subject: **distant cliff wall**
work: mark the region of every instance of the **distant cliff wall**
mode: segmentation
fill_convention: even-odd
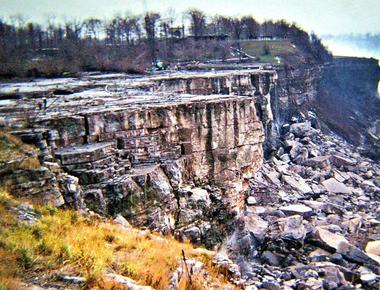
[[[325,66],[322,71],[322,76],[317,97],[314,104],[322,121],[333,130],[354,144],[360,147],[374,158],[379,158],[379,144],[380,132],[379,128],[380,120],[380,101],[378,93],[378,86],[380,78],[380,70],[377,59],[346,57],[335,58],[333,62]]]

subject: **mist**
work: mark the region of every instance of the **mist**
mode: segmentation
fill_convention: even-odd
[[[332,35],[328,35],[322,36],[322,40],[324,45],[332,52],[334,56],[349,56],[360,57],[375,58],[380,60],[380,35],[376,34],[372,35],[369,34],[365,35],[358,34],[360,35],[338,35],[334,36]]]

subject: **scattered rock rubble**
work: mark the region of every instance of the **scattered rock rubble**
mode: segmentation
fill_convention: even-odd
[[[244,285],[250,285],[247,289],[380,289],[380,164],[360,155],[355,148],[336,136],[324,134],[311,126],[311,122],[295,119],[293,124],[283,126],[284,133],[281,142],[282,146],[277,150],[250,182],[250,189],[246,198],[245,210],[234,233],[225,244],[229,256],[240,268],[239,279],[244,281]]]
[[[380,231],[380,165],[360,155],[359,151],[336,136],[321,134],[315,112],[309,112],[310,122],[305,118],[293,118],[291,124],[282,125],[295,110],[307,107],[317,98],[317,74],[310,70],[284,70],[277,72],[270,70],[255,70],[167,75],[163,76],[131,79],[125,75],[91,76],[81,80],[67,79],[0,86],[0,95],[7,101],[0,104],[0,125],[40,148],[43,167],[39,168],[35,176],[23,171],[7,176],[9,184],[35,190],[30,195],[44,196],[47,189],[53,193],[48,201],[58,206],[64,204],[80,208],[84,199],[87,207],[115,215],[121,212],[137,225],[145,226],[210,246],[220,243],[225,233],[235,230],[214,260],[215,265],[234,277],[233,282],[247,289],[379,289]],[[203,267],[196,261],[189,260],[187,266],[201,272]],[[172,282],[175,289],[183,268],[174,271]],[[263,156],[262,143],[266,152],[275,149],[262,167]],[[129,228],[128,223],[119,215],[115,222]],[[245,209],[235,218],[231,208]],[[215,182],[228,180],[235,181],[221,186]],[[282,139],[278,143],[278,131],[282,131]],[[246,189],[245,206],[241,194]],[[124,277],[111,277],[123,283]]]

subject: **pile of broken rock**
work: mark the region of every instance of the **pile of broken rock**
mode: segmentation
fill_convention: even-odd
[[[380,166],[370,159],[361,156],[356,148],[332,134],[325,134],[311,126],[310,122],[306,121],[286,125],[281,148],[268,160],[250,183],[250,190],[246,199],[246,206],[238,227],[225,246],[230,258],[240,266],[241,280],[252,289],[260,288],[273,289],[380,289]]]

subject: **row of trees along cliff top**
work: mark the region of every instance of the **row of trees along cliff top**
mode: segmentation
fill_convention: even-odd
[[[91,18],[83,21],[71,20],[60,22],[53,17],[49,18],[44,25],[27,21],[22,16],[12,17],[7,21],[0,19],[0,62],[3,64],[0,69],[0,76],[6,77],[23,76],[58,76],[66,72],[73,73],[85,70],[92,70],[141,72],[159,58],[167,62],[215,59],[225,59],[228,55],[231,44],[245,40],[257,39],[261,36],[267,36],[271,38],[286,39],[292,43],[310,59],[317,62],[323,62],[329,59],[330,55],[316,35],[310,35],[294,24],[290,24],[283,20],[275,22],[267,21],[259,24],[252,16],[238,17],[217,16],[209,17],[199,10],[193,9],[186,12],[181,19],[173,15],[163,16],[158,13],[147,13],[141,16],[129,14],[106,20]]]

